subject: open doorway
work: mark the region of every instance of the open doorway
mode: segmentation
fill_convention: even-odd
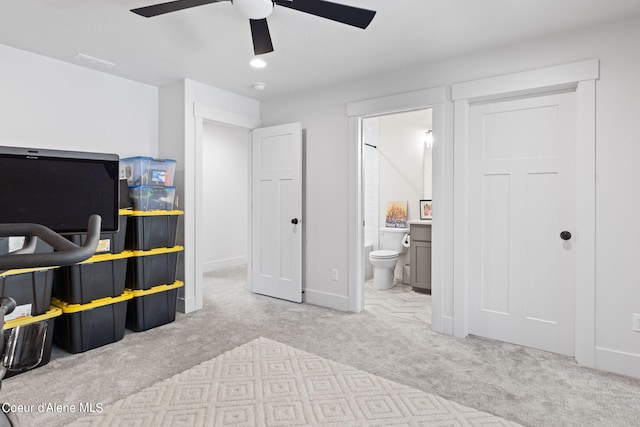
[[[199,255],[202,274],[202,293],[203,307],[218,300],[224,295],[246,292],[247,284],[249,202],[250,151],[251,129],[205,120],[202,125],[202,148],[199,162],[202,173],[202,190],[201,195],[202,225],[197,237],[201,241]]]
[[[431,313],[432,331],[453,335],[453,302],[451,288],[453,269],[452,263],[453,255],[453,170],[452,166],[453,148],[451,141],[453,127],[451,105],[447,104],[447,91],[445,87],[432,88],[350,103],[347,107],[350,128],[349,155],[350,172],[349,186],[352,196],[349,200],[349,274],[350,278],[349,293],[349,310],[355,312],[364,311],[364,216],[362,210],[362,154],[361,123],[364,118],[431,108],[433,125],[432,172],[433,216],[431,231],[432,260],[431,283],[431,294],[432,302]]]
[[[433,198],[432,183],[432,165],[433,131],[432,108],[427,108],[362,118],[361,122],[362,176],[362,213],[364,221],[364,243],[362,256],[364,272],[364,309],[372,313],[403,320],[431,325],[431,241],[427,243],[428,251],[424,250],[425,244],[410,241],[411,228],[417,233],[426,230],[430,232],[431,221],[426,219],[423,210],[425,206],[431,206]],[[418,282],[412,268],[429,277]]]
[[[201,256],[203,273],[211,273],[217,271],[236,268],[246,269],[248,250],[247,226],[249,215],[249,178],[250,129],[210,122],[204,122],[203,127],[202,150],[202,201],[203,221],[200,235],[202,239]]]

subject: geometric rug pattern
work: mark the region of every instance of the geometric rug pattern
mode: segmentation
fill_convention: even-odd
[[[454,402],[323,358],[265,338],[259,338],[105,407],[103,412],[78,419],[70,425],[75,426],[313,426],[519,426],[502,418],[460,405]]]
[[[431,313],[432,299],[431,294],[418,293],[412,290],[411,286],[397,282],[393,288],[384,290],[374,289],[372,280],[365,283],[365,310],[373,314],[409,321],[421,323],[425,323],[431,325],[432,311]]]

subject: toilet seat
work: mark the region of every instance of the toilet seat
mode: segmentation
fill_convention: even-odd
[[[399,253],[395,251],[387,250],[378,250],[370,252],[369,256],[370,258],[381,259],[389,259],[393,258],[398,257]]]

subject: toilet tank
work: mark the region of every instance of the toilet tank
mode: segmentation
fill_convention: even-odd
[[[380,249],[386,250],[390,250],[395,251],[399,253],[403,253],[406,249],[402,244],[405,235],[409,232],[409,228],[394,228],[384,227],[379,230],[380,245]]]

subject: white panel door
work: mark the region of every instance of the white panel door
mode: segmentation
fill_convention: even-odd
[[[302,217],[302,132],[300,123],[255,129],[252,134],[252,229],[251,244],[252,250],[251,279],[253,292],[295,302],[302,302]]]
[[[469,284],[469,333],[481,336],[568,355],[574,355],[575,269],[575,236],[559,236],[564,231],[575,234],[575,143],[576,139],[575,92],[570,92],[482,103],[471,106],[469,120],[470,225]]]

